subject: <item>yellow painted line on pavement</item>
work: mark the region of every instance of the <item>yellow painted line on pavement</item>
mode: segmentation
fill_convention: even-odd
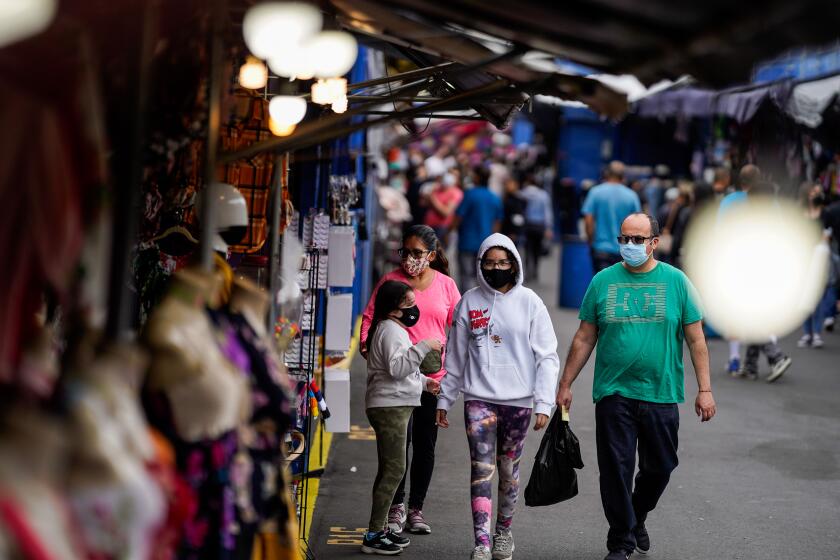
[[[333,433],[324,431],[324,422],[320,421],[310,448],[309,457],[308,472],[321,468],[326,468],[333,438]],[[312,477],[308,483],[306,501],[308,505],[304,522],[305,530],[303,536],[309,543],[311,526],[320,486],[320,477]],[[340,362],[331,367],[349,369],[359,345],[361,318],[359,318],[356,323],[347,356]],[[320,446],[323,441],[323,456],[319,457],[320,453]],[[322,464],[317,464],[320,458]]]

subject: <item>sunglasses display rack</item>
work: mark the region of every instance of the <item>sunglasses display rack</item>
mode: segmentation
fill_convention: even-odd
[[[301,538],[301,551],[307,559],[314,560],[315,556],[306,538],[312,505],[310,486],[311,478],[321,476],[324,468],[313,468],[312,453],[316,454],[318,466],[323,464],[323,442],[316,447],[316,434],[323,429],[317,403],[313,403],[311,388],[314,381],[320,385],[318,378],[323,376],[323,312],[326,299],[326,249],[310,245],[304,251],[298,278],[298,283],[303,293],[303,309],[300,325],[300,332],[291,343],[284,356],[292,380],[296,382],[297,410],[295,428],[304,435],[304,451],[290,466],[292,478],[292,494],[295,498]]]

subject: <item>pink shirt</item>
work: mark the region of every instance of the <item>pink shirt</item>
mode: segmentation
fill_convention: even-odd
[[[430,194],[430,197],[434,197],[440,204],[447,205],[453,203],[456,208],[463,199],[464,195],[462,190],[455,186],[439,189],[437,189]],[[440,214],[431,206],[427,211],[425,217],[425,225],[435,228],[450,227],[454,219],[454,212],[450,215],[445,217]]]
[[[420,311],[420,318],[416,325],[407,329],[411,343],[415,344],[427,338],[437,338],[446,346],[446,328],[451,326],[454,310],[461,297],[456,284],[453,279],[435,270],[435,278],[426,290],[414,290],[416,300],[416,304]],[[395,280],[408,283],[408,277],[400,267],[384,275],[374,289],[367,306],[364,310],[360,334],[361,344],[365,344],[373,316],[375,297],[379,287],[384,281]],[[428,375],[439,381],[447,372],[442,368],[439,372]],[[442,360],[446,357],[444,352]]]

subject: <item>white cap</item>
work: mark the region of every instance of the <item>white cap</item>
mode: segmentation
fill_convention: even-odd
[[[211,196],[215,203],[215,222],[216,230],[213,240],[213,249],[227,254],[229,244],[239,243],[244,236],[249,223],[247,203],[241,192],[232,185],[225,183],[217,182],[211,184],[209,188],[202,192],[198,202],[198,211],[206,196]]]

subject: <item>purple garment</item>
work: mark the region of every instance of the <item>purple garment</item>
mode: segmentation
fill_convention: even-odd
[[[238,369],[243,372],[249,372],[251,368],[251,362],[248,354],[240,341],[236,331],[233,327],[229,326],[224,328],[224,334],[225,340],[221,347],[222,354]]]

